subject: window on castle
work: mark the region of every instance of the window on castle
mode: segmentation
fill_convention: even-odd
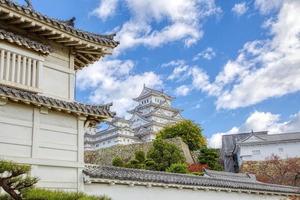
[[[39,81],[40,74],[42,69],[43,62],[43,58],[31,53],[5,44],[1,44],[0,51],[0,83],[7,85],[24,89],[32,91],[37,92],[40,86]]]

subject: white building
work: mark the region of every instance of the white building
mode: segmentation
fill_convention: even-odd
[[[225,168],[226,171],[234,172],[238,171],[243,162],[248,161],[262,161],[268,159],[273,155],[279,156],[279,158],[283,159],[299,157],[300,159],[300,132],[293,133],[269,134],[265,131],[263,132],[257,132],[234,134],[228,135],[224,135],[222,139],[222,150],[221,150]]]
[[[181,111],[172,107],[172,102],[173,98],[161,91],[155,90],[144,86],[144,87],[141,93],[138,97],[134,99],[138,104],[134,109],[128,112],[133,116],[128,120],[121,118],[116,117],[109,123],[109,127],[107,129],[97,132],[93,134],[90,132],[85,135],[85,149],[89,150],[109,147],[116,145],[125,145],[135,143],[152,141],[155,137],[157,132],[167,125],[175,123],[183,119],[180,113]]]
[[[295,133],[291,133],[273,134],[261,134],[257,135],[254,133],[250,135],[242,141],[236,142],[239,147],[237,152],[239,160],[239,166],[245,161],[261,161],[265,160],[269,158],[273,155],[279,156],[279,158],[283,159],[299,157],[300,159],[300,132]]]
[[[76,191],[83,190],[82,171],[84,167],[83,153],[84,149],[84,128],[112,117],[113,113],[109,111],[110,105],[98,106],[87,105],[76,102],[74,98],[75,82],[75,75],[77,71],[110,53],[118,43],[113,40],[111,36],[102,36],[82,31],[73,27],[74,20],[61,21],[50,18],[34,10],[31,5],[21,6],[9,0],[2,0],[0,4],[0,159],[8,160],[32,165],[32,174],[40,179],[38,186],[48,188],[56,188]]]

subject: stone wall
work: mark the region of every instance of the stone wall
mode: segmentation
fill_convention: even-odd
[[[137,151],[144,151],[146,154],[152,146],[152,142],[147,142],[149,143],[132,144],[128,145],[120,145],[98,150],[96,151],[86,151],[85,154],[85,163],[95,164],[106,165],[112,165],[112,159],[118,156],[127,161],[134,157],[134,153]],[[187,145],[180,139],[182,138],[175,138],[171,139],[167,139],[167,141],[171,143],[176,145],[181,151],[185,158],[187,163],[194,163],[194,161],[189,150]]]

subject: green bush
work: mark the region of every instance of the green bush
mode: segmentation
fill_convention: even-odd
[[[148,151],[147,158],[153,160],[156,164],[156,170],[160,171],[164,171],[173,164],[176,163],[184,163],[184,157],[179,149],[176,145],[172,144],[160,139],[156,139],[153,143],[153,147]]]
[[[150,159],[147,159],[145,162],[145,168],[148,170],[156,170],[157,166],[157,165],[154,160]]]
[[[192,172],[191,174],[199,176],[203,176],[204,174],[204,172]]]
[[[220,162],[220,158],[219,151],[215,149],[207,148],[205,147],[200,150],[200,154],[198,158],[199,163],[203,164],[207,164],[209,168],[209,169],[218,171],[222,171],[223,169],[223,167]]]
[[[7,195],[0,195],[0,200],[14,200],[12,198]]]
[[[118,167],[124,167],[125,164],[123,160],[119,157],[115,157],[112,162],[112,165]]]
[[[51,191],[43,189],[33,189],[26,191],[24,194],[24,200],[109,200],[111,199],[107,197],[103,197],[89,196],[83,193],[70,192],[56,191]]]
[[[177,163],[173,164],[169,167],[168,167],[166,171],[168,172],[177,173],[185,174],[188,173],[188,168],[186,164],[182,163]]]
[[[207,145],[207,141],[202,132],[202,128],[197,124],[190,120],[185,120],[178,122],[178,123],[167,126],[161,130],[160,131],[157,137],[163,139],[167,139],[171,138],[180,137],[188,146],[191,151],[194,151],[199,149]]]
[[[138,151],[136,152],[135,153],[135,160],[136,160],[140,163],[144,163],[146,159],[145,153],[142,151]]]

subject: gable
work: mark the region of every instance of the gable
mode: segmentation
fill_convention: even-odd
[[[241,142],[243,143],[254,142],[258,142],[263,141],[265,140],[255,135],[252,135],[250,136]]]

